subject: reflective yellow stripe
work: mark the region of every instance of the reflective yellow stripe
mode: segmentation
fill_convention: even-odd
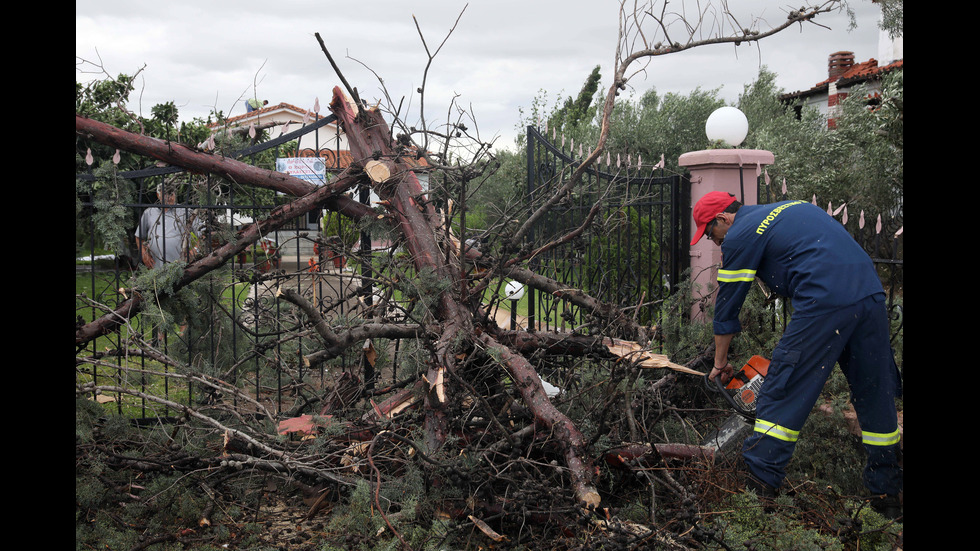
[[[751,269],[739,270],[727,270],[719,269],[717,280],[720,282],[732,282],[743,281],[752,282],[755,277],[756,271]]]
[[[897,444],[900,439],[900,434],[898,428],[894,432],[888,433],[875,433],[862,431],[863,443],[867,445],[878,446],[888,446]]]
[[[754,431],[759,432],[772,437],[789,442],[796,442],[799,437],[799,431],[792,430],[757,418],[754,428]]]

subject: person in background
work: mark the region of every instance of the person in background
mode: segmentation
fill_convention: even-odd
[[[176,185],[172,182],[158,184],[157,197],[160,205],[147,208],[142,214],[134,235],[137,247],[144,265],[151,268],[180,259],[187,260],[192,252],[197,238],[196,226],[190,209],[176,206]]]
[[[165,182],[157,186],[157,196],[160,206],[147,207],[142,214],[135,232],[135,240],[140,257],[147,268],[153,269],[178,260],[189,261],[191,256],[196,252],[197,240],[202,224],[195,222],[195,216],[190,208],[177,206],[177,187],[175,182]],[[158,324],[153,331],[155,347],[165,341],[165,332]],[[180,329],[181,334],[186,328],[186,323],[182,323]]]
[[[258,109],[263,107],[268,104],[268,100],[260,100],[256,98],[252,98],[245,101],[246,112],[251,112]]]

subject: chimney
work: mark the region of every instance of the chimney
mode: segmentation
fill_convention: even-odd
[[[828,65],[829,78],[833,81],[837,80],[849,69],[854,65],[854,52],[844,51],[834,53],[829,56]]]

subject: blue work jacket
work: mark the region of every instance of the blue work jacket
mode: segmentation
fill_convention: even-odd
[[[747,294],[757,277],[775,294],[792,299],[795,317],[814,316],[848,305],[875,293],[883,293],[882,285],[869,256],[839,222],[822,209],[804,201],[786,201],[767,205],[745,205],[740,208],[722,243],[722,265],[718,273],[718,288],[713,323],[714,334],[730,334],[742,331],[738,315]]]

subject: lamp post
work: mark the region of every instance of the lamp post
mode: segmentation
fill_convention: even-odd
[[[517,323],[517,315],[516,313],[518,301],[524,296],[525,288],[522,284],[516,281],[509,281],[505,288],[506,298],[511,301],[511,330],[515,330]]]
[[[745,114],[733,107],[723,107],[712,112],[705,123],[706,136],[712,143],[722,145],[709,149],[683,153],[678,159],[678,165],[687,169],[690,175],[690,204],[694,205],[700,198],[713,191],[727,192],[737,197],[743,205],[758,205],[759,186],[757,178],[744,178],[744,171],[774,164],[774,153],[764,150],[739,148],[747,136],[748,124]],[[690,247],[690,270],[693,288],[709,289],[716,281],[718,268],[722,263],[720,248],[709,241],[702,239]],[[691,312],[691,319],[707,319],[706,314],[700,311],[698,302]]]
[[[711,113],[705,123],[705,129],[708,139],[713,142],[719,141],[731,147],[738,147],[746,137],[748,129],[748,123],[744,113],[734,107],[726,106],[718,109]]]

